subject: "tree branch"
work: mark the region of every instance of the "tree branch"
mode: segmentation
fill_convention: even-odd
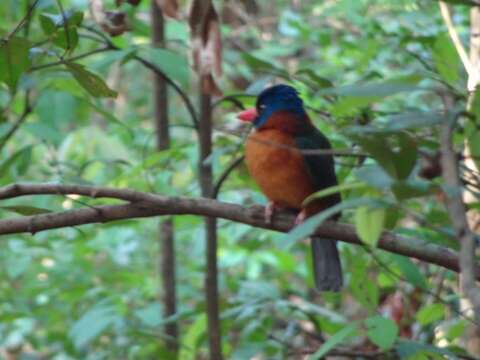
[[[108,222],[117,220],[168,215],[190,215],[209,216],[233,221],[261,228],[283,232],[287,232],[293,227],[295,214],[285,213],[276,213],[274,220],[271,224],[265,222],[263,206],[253,206],[249,207],[202,198],[169,197],[126,189],[77,185],[45,184],[13,184],[0,189],[0,200],[10,199],[28,195],[62,195],[75,194],[95,198],[110,198],[127,201],[127,204],[90,207],[80,209],[0,220],[0,234],[27,233],[34,233],[46,230],[87,224]],[[386,251],[414,258],[459,272],[459,258],[456,252],[444,247],[422,240],[400,236],[390,232],[384,232],[377,247]],[[317,228],[315,234],[325,238],[333,239],[358,245],[363,245],[352,225],[327,221]],[[480,280],[480,268],[475,266],[475,278]]]
[[[447,118],[441,128],[441,161],[442,173],[445,183],[448,188],[445,192],[446,206],[461,248],[459,256],[460,268],[461,271],[460,284],[463,294],[469,299],[473,308],[476,322],[480,323],[480,290],[476,285],[475,281],[477,268],[475,262],[475,240],[473,232],[470,229],[466,215],[466,208],[462,198],[462,185],[459,174],[458,165],[458,158],[452,146],[454,125],[456,119],[449,119]],[[444,97],[445,106],[448,111],[453,105],[453,100],[448,97]]]

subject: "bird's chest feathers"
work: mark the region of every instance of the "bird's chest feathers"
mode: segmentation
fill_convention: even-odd
[[[255,180],[264,194],[272,201],[284,206],[294,208],[300,208],[303,201],[307,196],[314,192],[313,186],[304,161],[303,156],[297,148],[293,137],[287,133],[274,129],[268,129],[260,131],[254,132],[248,137],[246,144],[246,165],[251,175]]]

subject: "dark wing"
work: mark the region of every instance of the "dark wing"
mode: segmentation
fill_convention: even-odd
[[[313,260],[313,272],[316,289],[320,291],[339,291],[342,286],[343,282],[342,268],[335,240],[329,239],[323,239],[315,236],[311,238],[311,244]],[[304,158],[306,166],[316,190],[321,190],[338,184],[335,172],[333,155],[329,154],[324,155],[318,154],[304,154]],[[300,135],[295,137],[296,146],[301,150],[317,150],[322,149],[326,150],[331,149],[330,141],[317,129],[313,126],[308,126]],[[340,202],[341,198],[339,192],[320,200],[327,208]]]
[[[338,184],[335,172],[334,161],[333,155],[329,154],[324,155],[318,154],[303,154],[306,166],[316,190],[318,191]],[[329,140],[317,129],[313,126],[309,126],[305,131],[295,137],[296,146],[301,150],[329,150],[331,147]],[[337,193],[326,198],[325,201],[328,202],[327,206],[333,206],[341,201],[340,194]]]

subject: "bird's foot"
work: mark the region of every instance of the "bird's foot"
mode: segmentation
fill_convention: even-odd
[[[265,214],[264,212],[265,217],[265,220],[267,224],[271,224],[273,220],[273,218],[275,211],[281,209],[281,206],[280,206],[276,203],[270,200],[265,208]]]
[[[304,209],[300,211],[297,216],[294,223],[296,225],[298,225],[304,222],[307,217],[306,211]]]

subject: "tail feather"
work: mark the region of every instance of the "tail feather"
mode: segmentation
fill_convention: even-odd
[[[317,237],[311,237],[311,243],[313,262],[313,270],[315,286],[318,291],[339,291],[343,284],[343,280],[342,269],[336,242],[335,240],[328,239],[324,239]]]

